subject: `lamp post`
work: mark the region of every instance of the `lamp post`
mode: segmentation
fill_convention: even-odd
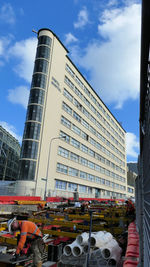
[[[55,137],[51,138],[49,145],[48,159],[47,166],[46,175],[46,179],[42,179],[45,180],[45,189],[44,196],[44,200],[46,200],[47,188],[48,178],[48,174],[50,162],[50,157],[51,149],[52,141],[56,140],[57,139],[66,139],[66,136],[62,136],[58,137]]]

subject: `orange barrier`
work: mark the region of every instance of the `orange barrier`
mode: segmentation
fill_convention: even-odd
[[[130,223],[130,224],[128,228],[128,241],[126,253],[125,257],[126,259],[123,265],[123,267],[133,267],[138,265],[139,259],[139,235],[137,231],[136,230],[136,226],[134,222]]]

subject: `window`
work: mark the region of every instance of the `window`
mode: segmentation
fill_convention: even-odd
[[[71,139],[71,143],[74,147],[79,148],[80,148],[80,141],[79,143],[76,139],[72,138]]]
[[[20,180],[34,180],[35,176],[36,161],[26,160],[21,160],[20,166],[19,179]]]
[[[99,172],[100,172],[100,166],[96,164],[95,165],[95,170]]]
[[[87,187],[82,185],[79,185],[79,192],[82,193],[87,193]]]
[[[88,174],[87,180],[88,179],[90,181],[94,182],[95,180],[95,176],[91,174]]]
[[[32,78],[31,88],[35,87],[39,87],[45,89],[46,89],[46,82],[47,78],[46,75],[38,73],[36,74],[34,74]]]
[[[88,160],[82,157],[80,159],[80,163],[85,166],[89,165],[88,164]]]
[[[38,142],[25,140],[26,141],[23,141],[22,145],[21,154],[21,158],[26,158],[37,159],[38,146]]]
[[[78,177],[79,171],[76,169],[69,167],[68,169],[68,173],[71,177],[72,176]]]
[[[37,49],[36,58],[42,58],[49,59],[50,55],[50,48],[46,46],[39,46]]]
[[[91,125],[90,127],[90,131],[95,135],[96,135],[96,131]]]
[[[90,98],[90,92],[86,87],[85,85],[84,87],[84,91]]]
[[[88,162],[88,167],[92,169],[95,169],[95,164],[93,162],[89,161]]]
[[[74,84],[69,80],[67,76],[65,76],[65,81],[68,86],[72,89],[74,89]]]
[[[84,140],[88,141],[89,136],[84,132],[82,130],[81,135],[81,136]]]
[[[75,74],[72,70],[68,65],[67,63],[66,65],[66,69],[73,78],[75,75]]]
[[[85,128],[89,129],[89,125],[83,118],[81,123]]]
[[[81,112],[82,108],[82,106],[75,98],[74,100],[74,104]]]
[[[58,172],[62,173],[67,174],[68,170],[68,167],[65,165],[58,163],[57,164],[57,172]]]
[[[65,136],[64,140],[68,143],[70,143],[70,136],[65,133],[61,131],[60,132],[60,137],[61,137]]]
[[[86,153],[88,153],[88,147],[82,144],[81,145],[81,150]]]
[[[79,88],[75,87],[75,91],[76,95],[78,95],[82,100],[82,93],[77,89]]]
[[[63,101],[62,107],[68,114],[72,115],[72,109],[64,102]]]
[[[62,156],[62,157],[69,158],[69,151],[61,147],[59,147],[58,152],[58,154]]]
[[[79,122],[81,123],[81,118],[79,114],[77,114],[74,110],[73,115],[73,117]]]
[[[90,117],[90,113],[83,107],[83,113],[88,119]]]
[[[66,127],[71,128],[71,122],[64,117],[62,115],[61,119],[61,123],[66,126]]]
[[[90,156],[95,157],[95,152],[93,150],[89,149],[88,148],[88,152]]]
[[[38,45],[42,44],[49,45],[50,47],[51,43],[51,38],[47,36],[43,35],[39,37],[38,40]]]
[[[64,96],[70,100],[72,102],[73,101],[73,97],[64,87]]]
[[[87,173],[82,171],[80,171],[80,178],[87,179]]]
[[[89,106],[91,107],[92,112],[96,114],[96,110],[94,106],[93,105]]]
[[[26,139],[34,139],[39,140],[41,125],[41,124],[34,122],[26,122],[24,132],[23,138]]]
[[[66,190],[67,186],[67,183],[65,181],[57,180],[56,180],[55,184],[55,188],[58,189]]]
[[[79,156],[76,154],[72,152],[70,154],[70,159],[76,162],[79,162]]]
[[[79,135],[81,134],[81,131],[76,125],[72,124],[72,128],[73,132],[74,132]]]
[[[43,107],[42,107],[38,105],[29,105],[27,111],[26,121],[27,120],[32,120],[36,121],[41,122],[42,118]]]
[[[37,59],[35,62],[34,69],[34,73],[37,72],[42,72],[46,74],[47,74],[48,70],[48,63],[49,65],[48,61],[47,61],[43,59]]]
[[[70,191],[75,192],[73,191],[77,190],[77,184],[72,183],[68,183],[68,191]]]
[[[31,89],[30,91],[29,104],[32,103],[40,104],[43,105],[44,103],[45,91],[41,89]]]

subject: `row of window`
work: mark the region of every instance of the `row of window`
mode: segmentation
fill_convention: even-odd
[[[102,132],[106,135],[117,145],[124,151],[125,151],[125,148],[109,133],[111,132],[109,132],[103,127],[101,123],[94,118],[78,101],[64,88],[64,93],[63,93],[65,97],[77,107],[81,112],[97,126]],[[103,118],[99,112],[96,113],[98,114],[96,114],[98,118],[100,118],[103,122],[103,119],[101,118]],[[124,141],[123,142],[124,144]]]
[[[103,146],[98,142],[96,141],[92,138],[83,133],[82,131],[81,136],[82,138],[89,141],[89,143],[93,145],[95,147],[100,150],[105,154],[121,165],[124,166],[125,166],[125,163],[122,161],[112,153]],[[76,126],[63,116],[61,116],[61,122],[62,124],[76,133],[77,128],[76,127]],[[80,142],[76,140],[77,146],[80,150]],[[121,173],[122,172],[122,168],[120,168]],[[87,149],[88,151],[88,148]],[[86,151],[85,152],[86,154]]]
[[[114,192],[106,190],[102,190],[98,188],[94,188],[82,185],[74,184],[76,183],[71,183],[64,181],[60,180],[56,180],[55,183],[55,187],[56,189],[74,192],[76,190],[78,190],[79,193],[92,194],[93,194],[95,190],[95,197],[97,198],[103,196],[112,196],[112,195],[116,197],[117,198],[124,198],[125,196],[125,194],[119,193]]]
[[[59,147],[58,150],[58,154],[62,156],[62,157],[69,158],[69,159],[74,161],[80,164],[88,167],[98,172],[105,174],[105,175],[116,179],[117,180],[121,180],[119,181],[125,182],[125,178],[122,177],[102,167],[101,166],[94,163],[88,160],[87,159],[80,156],[75,153],[72,152],[62,147]]]
[[[60,163],[57,163],[57,166],[56,171],[67,175],[79,178],[92,182],[97,183],[108,186],[109,187],[115,188],[119,190],[126,190],[126,187],[120,184],[115,183],[97,176],[84,172],[74,168],[68,166]]]
[[[74,117],[77,121],[83,125],[83,120],[84,122],[84,126],[95,135],[103,142],[118,154],[122,156],[125,155],[121,152],[113,145],[102,135],[97,131],[86,121],[77,113],[64,102],[62,104],[62,108],[70,115]],[[125,151],[125,149],[121,144],[120,146],[119,141],[117,145],[120,147],[121,150]],[[97,126],[102,130],[101,124],[98,123]],[[116,140],[115,137],[113,141]],[[76,107],[76,103],[74,103],[75,105]],[[84,114],[84,109],[83,112]]]
[[[122,177],[118,175],[116,175],[112,172],[91,161],[87,160],[87,159],[80,156],[75,153],[72,152],[62,147],[59,147],[58,150],[58,154],[63,157],[68,158],[71,160],[72,160],[82,165],[89,167],[89,168],[101,173],[105,174],[106,175],[114,178],[115,176],[115,179],[121,181],[125,183],[125,178]],[[109,160],[109,166],[112,168],[114,168],[118,171],[119,170],[115,168],[117,166],[112,165]]]
[[[81,99],[87,106],[88,107],[92,110],[92,112],[98,116],[99,118],[106,126],[121,142],[122,143],[124,144],[124,140],[111,126],[99,112],[95,109],[93,105],[91,105],[89,101],[88,101],[86,97],[84,97],[82,93],[78,90],[79,89],[75,87],[73,83],[69,80],[67,76],[65,76],[65,82]]]
[[[102,106],[90,92],[86,87],[76,75],[71,75],[78,84],[88,96],[92,101],[106,117],[113,125],[116,130],[120,133],[123,138],[124,136],[124,134],[119,127],[115,122],[105,110]],[[71,73],[70,68],[66,63],[66,70],[67,70],[70,75]]]

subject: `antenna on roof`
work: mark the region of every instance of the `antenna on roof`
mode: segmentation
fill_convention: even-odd
[[[36,31],[36,30],[32,29],[32,33],[33,32],[37,34],[39,33]]]

